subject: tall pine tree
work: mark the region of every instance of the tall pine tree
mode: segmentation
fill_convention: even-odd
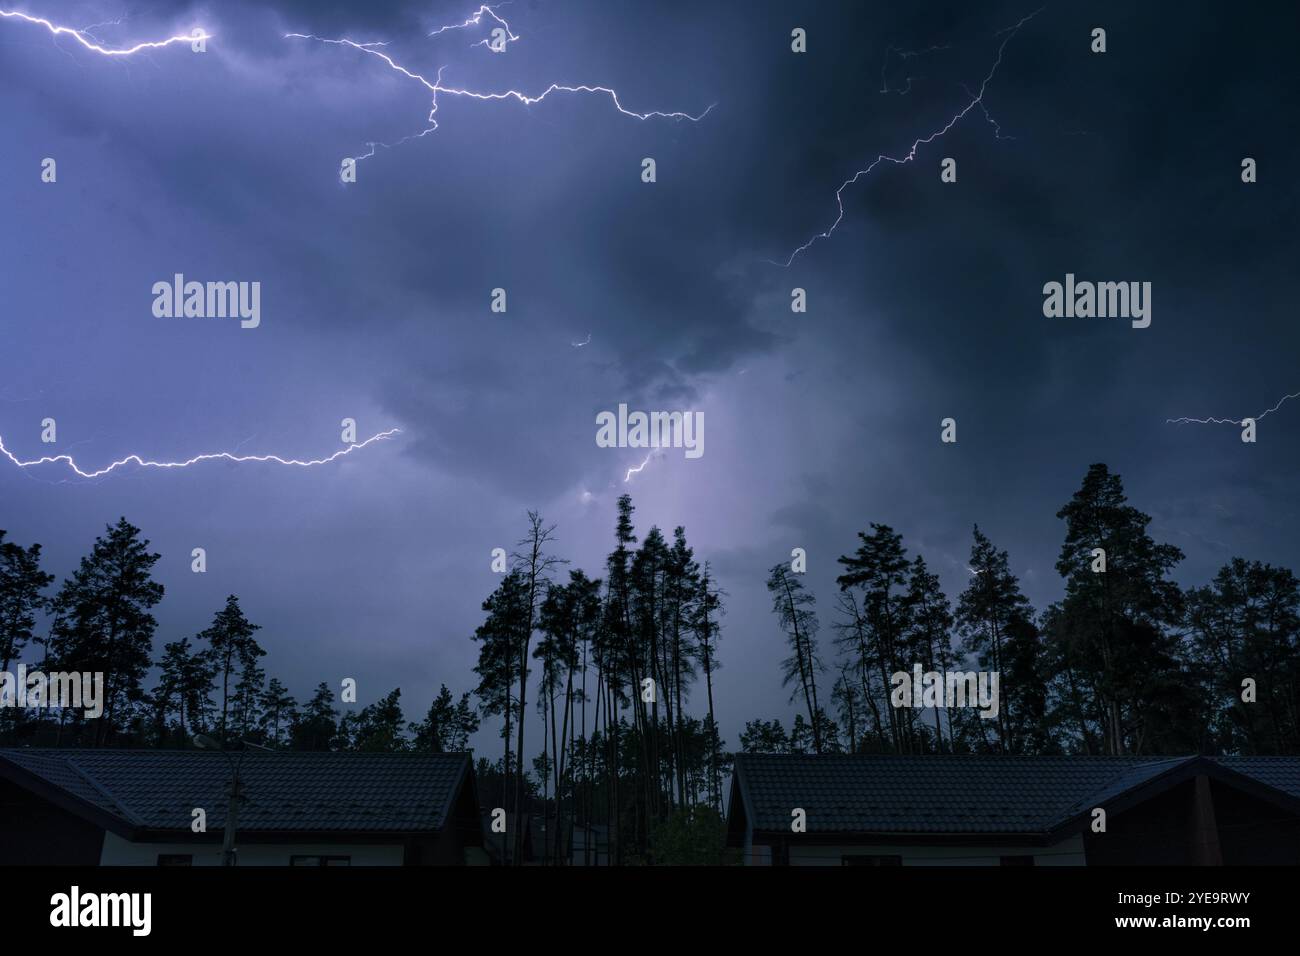
[[[160,555],[149,552],[149,541],[140,539],[140,530],[122,518],[95,541],[90,555],[83,557],[77,570],[64,582],[52,604],[53,618],[48,662],[62,670],[104,674],[104,704],[102,716],[92,721],[84,744],[102,747],[134,721],[136,707],[146,699],[142,683],[151,665],[152,639],[157,623],[150,610],[162,600],[164,587],[152,579],[151,572]]]

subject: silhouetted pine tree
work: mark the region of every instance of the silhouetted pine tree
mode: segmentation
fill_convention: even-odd
[[[765,721],[758,719],[748,721],[739,738],[742,753],[769,754],[790,753],[790,738],[779,720]]]
[[[905,643],[927,671],[945,672],[953,666],[955,658],[951,643],[951,632],[954,620],[949,601],[942,590],[938,576],[930,572],[923,558],[919,555],[911,562],[907,586],[907,636]],[[934,708],[935,751],[942,753],[944,749],[944,739],[941,721],[941,708]],[[949,710],[949,751],[954,753],[951,714]]]
[[[274,747],[285,747],[291,742],[290,730],[297,715],[297,703],[286,687],[276,678],[271,678],[262,694],[259,704],[261,714],[260,725],[262,738],[267,745]]]
[[[705,679],[708,710],[704,725],[709,738],[709,793],[710,803],[718,813],[723,813],[722,778],[723,766],[727,759],[717,727],[714,704],[713,675],[721,666],[717,657],[717,647],[720,630],[717,621],[725,611],[723,601],[725,593],[712,584],[710,564],[706,561],[699,579],[699,585],[694,607],[693,626],[696,640],[695,648]]]
[[[997,717],[998,748],[1001,753],[1018,752],[1020,748],[1013,743],[1010,727],[1020,717],[1016,713],[1022,688],[1019,680],[1032,681],[1036,676],[1031,659],[1028,667],[1022,666],[1023,673],[1012,675],[1005,650],[1012,629],[1021,637],[1020,656],[1032,650],[1032,644],[1026,646],[1025,639],[1036,640],[1037,634],[1031,622],[1032,610],[1027,599],[1020,590],[1018,580],[1010,571],[1008,552],[998,550],[975,525],[969,561],[970,583],[958,600],[957,619],[964,641],[963,650],[976,658],[982,670],[997,672],[999,677],[1000,704]]]
[[[365,706],[353,716],[349,724],[349,748],[360,752],[381,753],[396,753],[408,750],[408,743],[405,737],[405,723],[400,704],[401,688],[397,688],[375,702]]]
[[[1236,558],[1219,570],[1211,584],[1187,591],[1188,646],[1194,677],[1206,706],[1207,747],[1213,752],[1267,755],[1300,753],[1300,585],[1291,570]],[[1253,702],[1242,699],[1249,694],[1245,681],[1254,681]]]
[[[512,774],[516,767],[511,754],[511,730],[515,720],[521,716],[518,697],[513,693],[524,629],[527,625],[527,589],[522,574],[516,569],[506,574],[497,588],[482,604],[482,609],[487,615],[485,622],[476,629],[473,639],[479,643],[479,658],[474,670],[480,680],[474,691],[484,716],[501,716],[503,723],[502,731],[503,751],[501,765],[506,796],[501,806],[510,813],[522,809],[512,804],[517,790],[512,787]],[[508,863],[514,848],[512,841],[506,841],[504,847]]]
[[[469,737],[479,729],[480,722],[470,701],[471,694],[464,692],[458,701],[454,700],[452,693],[444,683],[432,703],[423,721],[408,725],[412,736],[411,748],[422,752],[445,753],[465,751],[468,747]]]
[[[49,601],[42,593],[54,580],[54,576],[43,571],[40,566],[41,545],[34,544],[27,548],[5,541],[6,532],[0,528],[0,671],[8,671],[10,663],[17,658],[33,634],[37,613],[45,611]]]
[[[140,539],[140,530],[122,518],[95,541],[91,554],[82,558],[78,570],[63,583],[52,604],[53,621],[48,651],[48,665],[62,670],[104,674],[104,709],[101,717],[90,722],[89,736],[81,737],[83,745],[100,746],[110,743],[117,733],[134,722],[136,706],[146,699],[142,683],[149,669],[156,621],[150,611],[163,599],[164,587],[151,579],[151,570],[161,555],[148,552],[149,541]],[[79,711],[72,715],[75,730],[80,730],[83,719]]]
[[[292,750],[329,751],[338,733],[338,712],[334,705],[335,697],[333,690],[326,682],[321,682],[316,688],[311,698],[299,711],[291,727]]]
[[[165,745],[167,734],[167,717],[173,712],[177,715],[174,725],[177,747],[185,747],[192,732],[201,733],[207,730],[213,707],[210,690],[218,668],[211,649],[193,647],[188,638],[164,644],[164,653],[158,663],[160,675],[153,697],[158,719],[156,734],[158,746]]]
[[[846,569],[837,579],[840,588],[853,603],[849,631],[841,631],[841,643],[852,655],[858,671],[863,674],[873,667],[880,681],[880,692],[886,695],[880,707],[886,714],[894,752],[911,752],[912,744],[910,731],[916,712],[909,709],[901,719],[888,700],[891,674],[912,669],[907,646],[911,606],[907,599],[907,575],[909,564],[899,535],[886,525],[872,523],[870,534],[859,532],[860,544],[855,554],[837,559]],[[871,684],[863,680],[864,693],[871,694]]]
[[[1044,618],[1056,675],[1058,706],[1066,708],[1069,719],[1057,719],[1059,725],[1075,724],[1083,749],[1111,754],[1187,752],[1199,743],[1196,714],[1200,709],[1184,667],[1176,627],[1182,622],[1182,593],[1168,575],[1184,555],[1177,547],[1155,543],[1146,530],[1151,518],[1126,503],[1121,480],[1103,464],[1093,464],[1070,502],[1057,513],[1066,523],[1066,539],[1055,567],[1066,581],[1066,595]],[[1104,552],[1105,572],[1092,570],[1099,566],[1096,548]]]
[[[8,672],[11,663],[20,657],[24,648],[32,638],[38,614],[47,610],[50,601],[43,593],[55,578],[41,569],[40,562],[41,545],[37,544],[24,548],[13,542],[5,541],[6,532],[0,529],[0,672]],[[23,716],[22,711],[6,707],[0,710],[0,740],[12,732]]]
[[[197,636],[206,640],[214,655],[221,684],[221,707],[218,725],[218,732],[222,741],[230,739],[229,714],[231,698],[231,678],[240,672],[245,671],[266,653],[253,636],[260,626],[252,623],[246,618],[235,595],[229,595],[224,608],[215,614],[212,624]]]
[[[813,750],[817,753],[822,753],[822,724],[823,712],[818,702],[816,677],[823,669],[819,654],[817,640],[818,622],[815,610],[815,599],[812,593],[805,590],[802,582],[785,563],[779,563],[771,569],[766,586],[773,599],[773,611],[777,616],[781,630],[785,634],[791,654],[782,663],[783,685],[788,686],[797,681],[796,689],[791,696],[792,701],[801,689],[810,725]]]
[[[523,586],[524,606],[522,611],[517,658],[519,694],[518,702],[520,718],[516,723],[516,763],[521,775],[515,784],[516,808],[522,812],[526,811],[523,777],[526,715],[529,652],[533,633],[536,627],[541,604],[544,599],[550,576],[556,566],[567,562],[550,554],[547,549],[554,540],[555,525],[546,525],[538,512],[531,510],[528,514],[528,531],[517,545],[518,549],[511,556]],[[521,864],[524,839],[524,827],[519,826],[514,836],[514,863]]]

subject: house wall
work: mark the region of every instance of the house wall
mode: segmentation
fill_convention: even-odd
[[[468,845],[463,833],[454,825],[447,825],[439,836],[426,838],[421,841],[422,845],[419,861],[420,865],[439,866],[455,866],[468,865],[471,858],[467,851],[475,848]],[[408,858],[408,863],[415,862]],[[473,820],[477,825],[477,817]]]
[[[752,831],[746,830],[742,859],[745,865],[758,866],[772,865],[773,859],[772,848],[767,845],[754,843]]]
[[[1056,844],[1046,847],[877,844],[810,845],[791,840],[787,845],[789,864],[797,866],[842,865],[842,856],[849,855],[901,856],[903,866],[999,866],[1001,856],[1033,855],[1035,866],[1081,866],[1087,864],[1082,835],[1074,835]],[[772,861],[771,848],[758,844],[752,844],[747,840],[744,861],[749,865],[769,865]]]
[[[403,846],[399,844],[387,845],[353,844],[241,844],[237,842],[239,866],[288,866],[292,855],[350,856],[352,866],[400,866],[403,862]],[[155,866],[160,854],[191,854],[193,866],[218,866],[222,863],[220,834],[215,842],[202,844],[188,843],[132,843],[112,833],[106,833],[99,864],[109,866]]]
[[[1089,865],[1189,865],[1193,863],[1191,838],[1194,783],[1188,780],[1153,798],[1124,811],[1107,813],[1105,833],[1093,833],[1090,826],[1085,837]]]
[[[1214,781],[1211,787],[1223,863],[1227,865],[1300,865],[1300,816],[1295,816],[1272,804]]]
[[[1196,864],[1196,781],[1188,780],[1137,806],[1108,817],[1106,834],[1086,833],[1088,860],[1091,865],[1192,865]],[[1209,785],[1222,861],[1226,865],[1300,864],[1300,817],[1251,795],[1215,781]]]
[[[95,865],[100,857],[105,832],[93,824],[56,806],[7,780],[0,779],[0,865]]]
[[[608,829],[601,827],[593,827],[589,830],[580,825],[572,830],[571,865],[578,866],[592,865],[601,866],[609,865]],[[590,836],[590,848],[586,847]]]

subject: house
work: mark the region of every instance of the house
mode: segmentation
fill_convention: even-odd
[[[242,754],[194,751],[54,749],[0,749],[0,865],[220,865],[232,769],[238,763],[243,798],[238,810],[235,840],[238,865],[367,866],[485,863],[474,773],[468,754],[405,754],[248,751]]]
[[[548,815],[540,814],[532,814],[529,819],[531,835],[531,844],[537,862],[543,865],[550,865],[557,856],[562,860],[570,852],[572,845],[572,824],[566,821],[557,822]]]
[[[607,824],[584,823],[573,827],[571,831],[572,850],[571,865],[578,866],[610,866],[610,830]]]
[[[1300,757],[1185,757],[797,755],[738,754],[736,758],[729,803],[727,843],[749,864],[830,865],[997,865],[1300,864]]]
[[[575,826],[566,820],[559,831],[562,835],[559,856],[567,858],[568,865],[576,866],[593,865],[610,866],[609,841],[609,827],[605,824],[587,824]],[[532,814],[523,836],[522,865],[547,865],[556,853],[554,832],[548,838],[548,828],[554,830],[555,821],[538,814]],[[501,865],[508,847],[512,846],[510,835],[516,826],[517,814],[508,814],[504,817],[507,833],[492,833],[492,810],[482,807],[481,814],[486,849],[492,865]]]

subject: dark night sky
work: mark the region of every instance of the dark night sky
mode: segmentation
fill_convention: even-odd
[[[844,222],[786,269],[770,265],[835,220],[835,187],[882,152],[898,156],[960,111],[994,62],[1003,29],[1033,11],[1032,3],[883,5],[859,3],[521,2],[499,9],[521,39],[500,56],[472,45],[486,29],[426,34],[473,11],[451,3],[139,4],[95,35],[116,46],[204,27],[216,35],[203,55],[182,46],[110,60],[29,24],[0,19],[0,437],[21,458],[64,452],[95,468],[132,452],[163,460],[222,450],[312,458],[338,449],[340,419],[357,418],[362,436],[399,426],[404,434],[317,469],[213,462],[171,471],[127,469],[87,482],[57,464],[23,470],[0,458],[0,523],[18,543],[43,543],[49,570],[66,575],[107,523],[125,514],[162,554],[158,645],[202,629],[231,592],[260,625],[267,669],[303,698],[318,681],[357,677],[363,704],[400,685],[408,718],[420,717],[438,683],[470,689],[480,600],[496,585],[488,555],[520,538],[528,507],[557,523],[560,554],[601,575],[619,493],[633,494],[639,530],[680,525],[729,593],[717,701],[728,745],[747,718],[787,715],[779,636],[762,582],[770,565],[806,547],[828,655],[836,562],[872,520],[892,524],[940,573],[951,598],[964,587],[972,523],[1005,549],[1037,608],[1059,597],[1057,512],[1095,460],[1118,470],[1157,537],[1185,550],[1179,581],[1201,583],[1234,554],[1299,568],[1300,399],[1267,417],[1253,446],[1228,425],[1166,425],[1168,417],[1253,416],[1300,386],[1295,294],[1300,85],[1293,54],[1300,14],[1271,5],[1049,4],[1011,39],[983,101],[1006,139],[976,109],[905,165],[886,164],[845,192]],[[630,111],[713,111],[700,122],[623,117],[604,98],[555,95],[533,106],[441,96],[438,132],[364,160],[356,185],[337,181],[339,159],[424,128],[428,91],[359,51],[282,37],[289,32],[392,42],[385,51],[411,69],[477,90],[539,92],[552,82],[610,85]],[[595,446],[595,414],[618,406],[704,411],[706,454],[693,462],[672,451],[623,482],[643,452]],[[196,279],[261,281],[262,326],[245,331],[234,320],[154,318],[150,286],[178,271]],[[1153,283],[1153,323],[1141,331],[1118,319],[1044,318],[1041,286],[1065,277]],[[78,27],[119,17],[120,5],[6,0],[1,5]],[[958,420],[957,445],[939,443],[939,419]],[[1088,52],[1092,27],[1107,28],[1109,53]],[[59,445],[39,443],[44,417],[58,420]],[[792,287],[808,289],[808,314],[789,311]],[[491,288],[508,290],[507,314],[488,311]],[[958,159],[958,184],[939,182],[944,156]],[[1242,157],[1259,161],[1259,183],[1240,182]],[[209,554],[207,575],[189,573],[191,548]],[[809,53],[789,52],[794,26],[808,30]],[[58,159],[58,183],[39,182],[44,156]],[[658,183],[639,181],[644,156],[657,159]],[[883,60],[891,47],[935,52]]]

